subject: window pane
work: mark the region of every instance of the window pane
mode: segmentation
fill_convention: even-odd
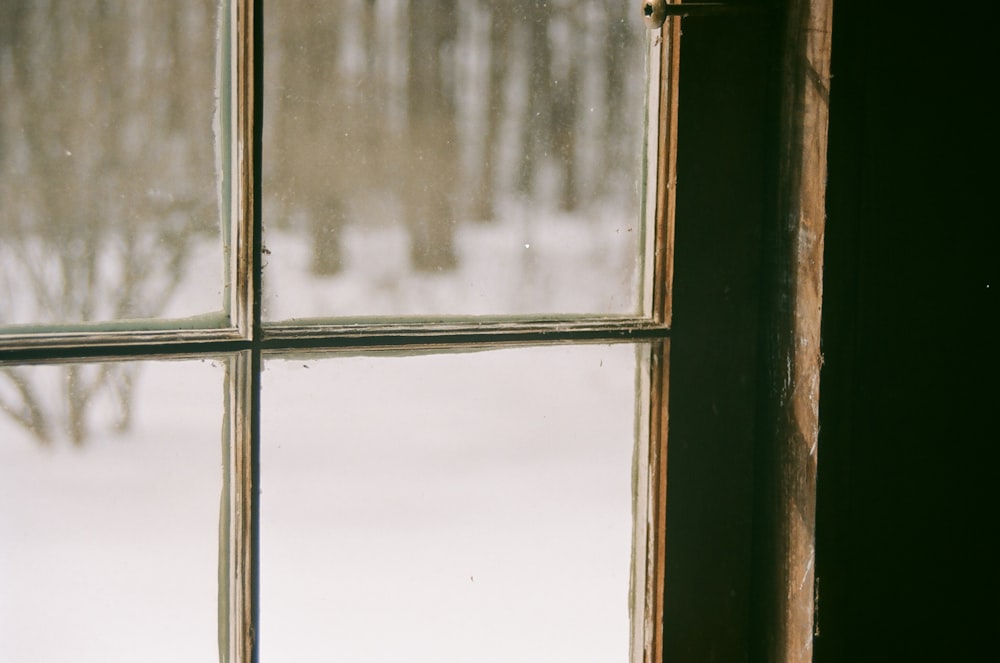
[[[263,205],[265,237],[264,318],[528,314],[639,314],[642,264],[639,189],[644,90],[643,40],[646,34],[636,7],[624,2],[538,2],[534,0],[476,3],[449,0],[341,1],[290,0],[266,5],[265,38]]]
[[[267,361],[262,391],[260,660],[307,660],[322,652],[324,659],[350,661],[506,661],[629,661],[630,652],[630,577],[633,555],[633,465],[635,454],[637,348],[621,345],[507,349],[469,354],[288,359]]]
[[[0,326],[73,324],[158,317],[179,318],[220,311],[223,307],[222,244],[220,240],[221,145],[218,64],[219,0],[176,0],[157,2],[55,0],[51,2],[0,2],[0,302]]]
[[[224,506],[226,447],[221,444],[224,369],[217,364],[186,361],[15,367],[0,367],[0,660],[39,663],[102,663],[134,661],[209,661],[218,659],[220,621],[225,613],[220,602],[220,497]]]

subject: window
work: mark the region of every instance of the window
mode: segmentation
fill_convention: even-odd
[[[652,220],[657,186],[642,182],[647,53],[659,54],[637,13],[617,3],[484,5],[437,2],[250,3],[191,0],[154,7],[60,2],[7,9],[2,47],[3,123],[3,369],[3,643],[13,660],[65,659],[112,660],[151,651],[170,659],[295,660],[322,650],[344,660],[464,660],[471,646],[498,660],[640,660],[652,643],[655,471],[658,437],[648,430],[666,350],[661,265],[653,268],[653,248],[668,240]]]
[[[698,198],[675,199],[680,18],[647,32],[639,8],[615,1],[492,3],[365,1],[184,0],[150,7],[121,2],[58,2],[5,8],[0,27],[0,329],[0,645],[11,660],[128,660],[295,660],[321,651],[346,660],[467,660],[471,648],[477,660],[662,660],[666,578],[670,577],[665,536],[667,391],[673,305],[673,209]],[[760,162],[738,155],[737,181]],[[732,556],[748,567],[750,554],[736,545]],[[749,123],[767,115],[759,97]]]

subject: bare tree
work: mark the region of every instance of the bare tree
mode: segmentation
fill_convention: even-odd
[[[636,129],[637,121],[629,122],[628,108],[622,108],[623,100],[629,99],[629,81],[641,80],[641,54],[629,13],[634,11],[633,4],[616,0],[603,0],[605,32],[603,54],[604,123],[602,132],[601,159],[610,176],[619,178],[630,171],[630,167],[639,157],[635,153],[630,161],[630,148],[634,149],[638,133]]]
[[[84,0],[74,2],[0,3],[0,198],[0,324],[63,325],[156,317],[164,309],[182,279],[189,249],[199,236],[218,231],[217,184],[212,123],[215,106],[215,30],[217,9],[213,0],[188,0],[182,3],[130,3],[123,0]],[[116,390],[122,403],[128,402],[134,378],[132,364],[109,364],[93,370],[78,366],[65,368],[63,427],[76,445],[86,439],[86,410],[95,393],[105,389]],[[58,416],[44,410],[38,390],[23,372],[5,368],[1,373],[9,389],[0,392],[0,408],[42,440],[51,439],[55,426],[40,419]],[[127,410],[118,424],[128,426]]]
[[[482,153],[479,161],[478,182],[472,187],[475,195],[474,214],[478,220],[493,220],[496,215],[496,190],[499,174],[499,157],[501,133],[508,105],[506,95],[511,66],[509,54],[515,53],[516,36],[519,13],[519,4],[511,2],[490,2],[482,0],[489,13],[489,39],[485,57],[488,63],[488,81],[485,92],[485,116],[482,121],[483,130]]]
[[[265,107],[265,111],[273,115],[274,139],[266,153],[268,167],[274,174],[268,181],[286,213],[297,207],[306,206],[313,247],[312,269],[319,274],[332,274],[341,270],[340,234],[347,212],[344,196],[348,169],[341,166],[346,160],[345,137],[350,137],[337,61],[341,33],[328,4],[317,0],[290,0],[268,10],[280,10],[280,21],[276,21],[275,47],[281,50],[276,72],[270,74],[279,84],[273,107]]]
[[[567,212],[575,211],[579,201],[577,174],[578,109],[581,73],[581,61],[587,56],[584,52],[586,41],[577,37],[583,26],[578,14],[578,2],[569,6],[564,3],[556,5],[558,11],[550,18],[549,33],[551,60],[551,68],[549,84],[551,92],[551,104],[548,117],[550,138],[553,156],[560,174],[558,201],[560,207]]]
[[[418,4],[412,2],[409,11],[408,98],[407,171],[404,183],[405,213],[410,234],[412,264],[419,270],[447,269],[454,266],[457,260],[453,240],[453,229],[456,222],[453,197],[457,186],[459,154],[456,114],[454,49],[457,36],[457,0],[430,0]]]

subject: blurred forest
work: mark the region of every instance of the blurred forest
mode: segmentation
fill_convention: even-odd
[[[342,268],[339,234],[344,224],[398,219],[409,231],[411,264],[416,270],[441,271],[455,266],[454,230],[457,223],[496,220],[499,200],[513,196],[585,216],[589,207],[612,200],[636,210],[642,89],[644,75],[641,16],[627,0],[521,0],[517,1],[399,0],[289,0],[265,5],[264,208],[265,226],[304,225],[314,240],[313,270],[319,274],[334,274]]]
[[[180,2],[130,2],[126,0],[0,2],[0,290],[5,305],[0,310],[0,324],[62,324],[159,316],[183,272],[185,253],[198,234],[218,237],[219,221],[215,136],[217,7],[215,0],[184,0]]]
[[[644,50],[641,17],[628,0],[419,0],[272,0],[264,3],[263,225],[299,234],[312,248],[311,271],[320,276],[343,270],[341,232],[346,224],[401,224],[409,237],[411,267],[418,271],[449,271],[461,260],[454,241],[457,224],[497,221],[504,200],[515,199],[587,218],[591,209],[612,203],[637,216]],[[225,184],[219,73],[229,68],[219,44],[221,0],[39,0],[0,2],[0,326],[39,326],[158,317],[177,294],[192,246],[219,240]],[[128,427],[134,370],[123,364],[69,365],[57,400],[16,367],[0,367],[0,410],[45,443],[64,433],[77,445],[87,438],[89,404],[102,392],[120,403],[114,425]]]
[[[216,162],[216,78],[218,10],[216,0],[157,2],[118,0],[0,2],[0,325],[51,325],[158,317],[184,277],[188,252],[196,242],[219,241],[219,186]],[[94,399],[110,393],[117,404],[114,426],[128,427],[134,364],[66,365],[62,385],[40,385],[25,368],[0,367],[0,409],[44,443],[62,433],[79,445],[87,437],[88,411]]]

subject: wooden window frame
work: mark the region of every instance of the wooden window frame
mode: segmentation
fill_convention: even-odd
[[[669,429],[663,590],[662,661],[748,661],[794,663],[811,661],[815,622],[814,561],[823,251],[832,0],[788,0],[761,3],[749,0],[701,9],[685,8],[679,75],[675,208],[676,212],[671,331]]]
[[[256,661],[258,519],[260,374],[263,356],[281,351],[436,349],[464,346],[593,342],[645,342],[651,344],[650,450],[643,661],[745,660],[803,662],[811,660],[817,420],[827,108],[832,0],[738,1],[727,3],[758,18],[668,18],[659,41],[659,101],[652,122],[660,126],[649,175],[655,182],[647,209],[654,228],[651,316],[453,321],[446,323],[271,325],[262,323],[259,278],[262,264],[261,159],[263,0],[231,0],[222,47],[232,51],[232,67],[222,78],[231,85],[232,159],[230,266],[234,279],[226,306],[231,325],[215,329],[77,329],[0,336],[0,364],[135,358],[228,357],[232,480],[237,485],[230,523],[232,576],[240,580],[230,589],[229,605],[240,613],[225,649],[230,661]],[[681,218],[678,237],[686,237],[687,215],[702,194],[686,194],[685,173],[696,174],[711,155],[697,155],[697,111],[687,106],[686,80],[695,80],[701,64],[689,67],[679,53],[682,21],[747,21],[739,30],[761,30],[753,80],[733,89],[737,104],[753,85],[766,88],[755,103],[763,139],[742,158],[740,173],[760,175],[740,191],[752,191],[756,213],[737,220],[733,207],[721,208],[718,229],[736,231],[714,243],[674,243],[675,218]],[[715,398],[715,407],[740,409],[737,425],[750,423],[752,429],[728,466],[751,492],[718,490],[704,507],[704,489],[692,484],[710,481],[718,469],[710,455],[730,431],[687,420],[684,407]],[[723,282],[755,262],[752,286],[734,303],[697,280],[705,265],[727,257],[749,236],[752,248],[734,270],[721,269]],[[687,520],[737,515],[738,545],[724,551],[709,550],[704,564],[690,564],[711,528],[690,536]],[[720,363],[703,372],[699,360],[727,351],[737,366],[754,366],[745,376]],[[740,312],[734,319],[750,326],[734,330],[711,304]],[[720,386],[748,377],[754,388],[718,392]],[[688,342],[707,330],[713,347]],[[685,41],[704,38],[694,23]],[[706,310],[674,308],[699,300]],[[697,426],[708,432],[682,439]],[[709,439],[700,452],[689,448]]]

